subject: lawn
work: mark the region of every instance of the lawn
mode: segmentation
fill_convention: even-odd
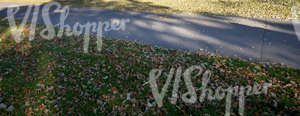
[[[209,86],[213,88],[219,86],[225,87],[240,85],[253,85],[255,82],[260,84],[264,82],[272,83],[267,95],[258,95],[246,97],[245,115],[295,115],[299,114],[300,102],[299,96],[300,70],[273,64],[260,64],[248,61],[238,58],[230,58],[208,53],[201,51],[196,52],[172,50],[144,45],[139,43],[107,38],[103,38],[103,50],[99,53],[96,49],[95,42],[91,42],[89,53],[85,54],[82,49],[82,37],[68,37],[56,38],[53,40],[46,40],[37,34],[35,40],[28,42],[28,29],[24,30],[25,34],[21,37],[25,39],[20,43],[15,43],[12,37],[10,29],[6,21],[0,21],[0,114],[1,115],[80,115],[121,115],[125,114],[138,115],[186,115],[190,114],[197,115],[202,115],[206,114],[215,115],[224,115],[225,109],[225,101],[206,101],[201,103],[187,104],[180,99],[176,105],[171,104],[165,96],[163,107],[159,108],[155,101],[149,84],[145,84],[149,79],[149,72],[153,69],[159,68],[167,71],[173,68],[183,67],[184,70],[191,66],[204,64],[205,69],[213,71]],[[238,115],[238,99],[234,97],[231,113]],[[201,84],[201,78],[191,78],[195,88],[200,88]],[[158,81],[160,89],[166,80],[166,76],[162,76]],[[187,91],[182,82],[178,93],[183,93]],[[171,96],[171,87],[166,96]],[[39,29],[44,28],[40,24]],[[201,94],[197,91],[197,95]]]
[[[46,3],[52,1],[50,0],[0,0],[0,2],[11,2],[22,3],[26,3],[37,4],[41,4]]]
[[[291,18],[291,10],[292,6],[296,5],[297,0],[52,0],[57,1],[66,5],[73,5],[83,7],[98,7],[102,8],[123,10],[136,11],[163,12],[161,13],[183,13],[204,14],[216,15],[235,16],[249,17],[262,18],[270,18],[287,19]],[[0,0],[1,1],[6,1],[27,2],[25,3],[37,1],[39,3],[51,1],[49,0]]]

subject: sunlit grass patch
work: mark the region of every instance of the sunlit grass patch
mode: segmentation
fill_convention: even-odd
[[[41,4],[46,3],[51,1],[53,0],[0,0],[0,2],[11,2],[22,3],[26,3],[37,4]]]
[[[162,12],[165,13],[183,13],[206,14],[220,15],[231,16],[253,17],[260,18],[274,18],[287,19],[291,18],[291,10],[292,6],[297,5],[295,4],[300,2],[296,0],[0,0],[1,1],[6,1],[26,3],[39,3],[39,4],[48,2],[53,1],[59,2],[66,5],[72,5],[84,7],[96,7],[101,8],[122,10],[137,11]]]

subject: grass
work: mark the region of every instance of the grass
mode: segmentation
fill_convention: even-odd
[[[0,0],[0,2],[10,2],[23,3],[28,3],[37,4],[41,4],[49,2],[51,2],[51,0]]]
[[[225,108],[224,101],[218,102],[208,102],[192,104],[186,104],[181,101],[173,106],[165,97],[163,108],[156,107],[149,85],[143,85],[148,79],[149,73],[152,69],[161,68],[169,71],[173,67],[177,67],[181,66],[185,68],[203,63],[214,73],[210,83],[219,85],[225,88],[231,85],[251,85],[255,82],[272,82],[273,86],[271,87],[268,95],[263,95],[247,97],[245,112],[249,115],[263,114],[267,115],[284,114],[294,115],[299,114],[299,98],[300,70],[286,67],[268,64],[259,64],[238,58],[230,58],[217,55],[198,52],[194,52],[171,50],[149,46],[127,41],[104,38],[103,50],[99,54],[95,49],[95,42],[91,42],[89,54],[84,54],[82,50],[82,37],[68,37],[56,38],[53,40],[46,40],[37,34],[34,41],[27,41],[28,31],[26,28],[22,43],[15,43],[12,37],[10,29],[6,21],[1,21],[0,36],[0,103],[14,106],[15,110],[13,112],[9,112],[4,109],[0,109],[0,115],[76,115],[80,114],[91,115],[106,115],[110,114],[117,115],[127,114],[136,115],[140,114],[149,115],[176,115],[189,114],[202,115],[206,114],[215,115],[224,115]],[[201,78],[191,79],[196,88],[201,84]],[[236,101],[233,106],[232,112],[237,114],[238,107]],[[181,94],[186,91],[183,84],[179,90]],[[158,82],[162,85],[165,81],[165,77]],[[275,101],[279,105],[275,107],[273,105]],[[126,100],[129,93],[131,98]],[[40,24],[39,29],[44,28]],[[166,95],[171,96],[170,91]]]
[[[165,13],[186,13],[218,15],[233,16],[251,17],[260,18],[273,18],[286,19],[291,18],[291,10],[292,6],[297,5],[295,4],[300,2],[296,0],[53,0],[62,3],[66,5],[72,5],[84,7],[98,7],[102,8],[123,10],[138,11],[160,12]],[[34,0],[22,0],[24,1],[16,0],[9,0],[9,1],[24,2],[22,1],[29,2],[34,2]],[[47,2],[50,0],[42,0],[37,3]],[[8,0],[0,0],[1,1],[6,1]]]

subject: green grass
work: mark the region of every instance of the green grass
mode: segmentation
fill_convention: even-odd
[[[255,82],[272,82],[274,86],[271,86],[269,95],[263,95],[247,97],[245,112],[249,115],[262,114],[266,111],[269,115],[282,114],[296,115],[299,111],[299,81],[300,70],[295,69],[282,66],[270,65],[263,65],[237,58],[229,58],[211,54],[183,51],[171,50],[139,44],[134,42],[104,38],[103,52],[99,53],[95,50],[95,42],[91,42],[90,50],[90,54],[84,54],[82,50],[82,39],[75,37],[67,37],[57,38],[53,40],[45,40],[37,34],[34,41],[28,41],[26,34],[23,36],[25,40],[18,44],[14,42],[9,28],[7,22],[1,20],[0,35],[0,96],[3,100],[1,102],[15,107],[14,111],[10,113],[0,108],[0,115],[43,115],[47,114],[52,115],[76,115],[80,114],[101,115],[116,114],[114,115],[128,114],[135,115],[139,114],[152,115],[156,114],[173,115],[191,114],[200,115],[208,114],[215,115],[223,115],[225,110],[224,105],[224,101],[197,103],[192,105],[186,104],[179,100],[177,105],[172,105],[165,97],[164,106],[161,108],[147,106],[148,102],[153,104],[154,100],[149,85],[142,85],[148,80],[150,69],[162,68],[169,71],[172,67],[177,67],[181,66],[186,68],[203,63],[207,63],[207,68],[213,71],[212,83],[218,80],[218,84],[223,83],[224,88],[230,85],[251,85]],[[197,88],[201,82],[201,78],[196,78],[191,81]],[[233,113],[237,114],[238,105],[234,103],[232,110]],[[131,100],[126,101],[127,92],[131,94]],[[186,91],[183,85],[179,90],[182,93]],[[278,107],[272,107],[274,101],[278,102]],[[162,79],[158,82],[162,84],[166,80]],[[172,96],[169,91],[168,96]]]
[[[291,10],[292,6],[296,5],[297,0],[52,0],[62,3],[66,5],[72,5],[84,7],[97,7],[102,8],[122,10],[139,11],[159,12],[166,13],[188,13],[217,15],[234,16],[250,17],[261,18],[273,18],[286,19],[291,18]],[[44,0],[43,2],[39,1],[38,3],[45,3],[51,0]],[[23,0],[27,3],[34,0]],[[21,2],[18,0],[14,0],[12,1]],[[1,1],[8,1],[6,0],[0,0]]]

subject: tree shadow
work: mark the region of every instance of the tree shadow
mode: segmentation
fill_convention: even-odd
[[[206,49],[210,52],[216,52],[226,56],[233,56],[237,55],[246,59],[250,58],[256,61],[268,61],[270,60],[269,56],[278,57],[270,61],[282,62],[282,61],[289,65],[297,67],[300,66],[300,62],[297,60],[300,56],[299,47],[300,46],[296,35],[292,25],[287,22],[285,23],[280,23],[262,19],[257,19],[238,17],[227,17],[215,15],[209,15],[205,16],[199,15],[191,15],[181,14],[175,15],[163,13],[141,12],[133,12],[114,10],[79,8],[71,8],[70,15],[65,22],[71,26],[78,22],[82,24],[89,22],[109,21],[112,19],[122,19],[126,18],[131,20],[131,21],[125,31],[118,32],[114,31],[104,33],[104,36],[119,39],[131,40],[143,42],[144,44],[157,45],[162,47],[189,50],[193,50]],[[56,25],[59,21],[60,13],[53,12],[54,8],[50,12],[51,19]],[[25,6],[20,8],[21,9],[16,16],[18,18],[22,18],[24,15],[27,7]],[[38,23],[43,24],[43,18],[38,18]],[[6,10],[4,9],[1,13],[2,15],[6,15]],[[276,54],[271,50],[276,51]],[[39,16],[42,17],[40,12]],[[246,23],[250,21],[252,23]],[[287,57],[281,57],[283,56],[289,56]]]
[[[299,51],[299,44],[292,33],[288,33],[276,30],[268,29],[241,24],[224,22],[224,20],[229,20],[224,17],[218,16],[201,16],[179,15],[171,15],[160,13],[138,12],[131,12],[112,10],[95,10],[78,8],[76,9],[71,9],[69,18],[65,22],[72,26],[77,22],[84,24],[87,22],[91,22],[108,21],[115,18],[119,19],[122,18],[127,18],[131,20],[131,22],[128,26],[125,31],[115,32],[117,31],[106,32],[104,36],[119,39],[144,42],[143,43],[167,48],[171,48],[187,50],[196,50],[200,48],[204,48],[211,52],[218,50],[224,55],[228,56],[232,56],[237,53],[244,57],[251,57],[260,58],[261,44],[264,38],[262,36],[265,30],[273,35],[270,39],[276,39],[287,38],[290,43],[294,43],[293,45],[286,47],[274,46],[270,47],[271,49],[279,47],[283,49],[277,49],[274,53],[270,53],[292,64],[300,66],[299,59],[300,54]],[[83,105],[88,106],[88,103],[82,104],[71,104],[76,97],[77,95],[75,90],[69,90],[61,92],[59,87],[55,87],[57,93],[62,94],[57,96],[64,97],[68,91],[73,94],[67,102],[65,106],[61,106],[63,111],[67,113],[69,105],[74,105],[77,111],[83,110],[85,109],[78,109]],[[269,24],[285,30],[291,31],[291,25],[286,24],[280,25],[266,21],[252,19],[265,24]],[[59,14],[50,11],[50,17],[54,24],[59,23]],[[23,6],[16,16],[21,20],[28,6]],[[41,14],[39,14],[38,24],[44,24]],[[66,75],[59,75],[55,78],[63,80]],[[6,15],[7,8],[0,12],[1,15]],[[69,69],[69,73],[74,73],[74,71],[72,65]],[[2,28],[0,32],[8,30],[6,28]],[[65,72],[65,68],[61,68],[60,71]],[[239,48],[245,49],[247,51],[240,50]],[[84,97],[77,97],[80,98],[84,98],[83,100],[87,100]],[[296,57],[289,57],[294,54]],[[281,45],[279,41],[276,45]],[[73,62],[77,62],[76,57]],[[58,54],[59,51],[52,54]],[[79,70],[80,73],[85,71]],[[254,46],[257,48],[250,48]],[[57,68],[52,71],[58,70]],[[73,60],[71,58],[67,60]],[[95,100],[90,102],[96,102]]]
[[[89,7],[96,8],[113,9],[120,10],[139,11],[152,11],[161,12],[165,12],[172,9],[169,7],[159,5],[155,5],[151,2],[141,2],[137,0],[118,0],[114,1],[98,0],[52,0],[58,2],[64,5],[70,5],[74,7]]]

